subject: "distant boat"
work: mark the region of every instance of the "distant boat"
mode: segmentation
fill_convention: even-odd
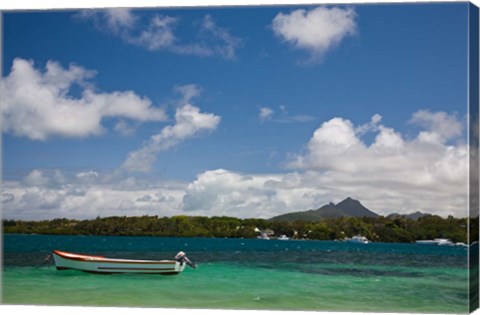
[[[256,238],[267,240],[271,239],[270,238],[267,233],[263,233],[263,232]]]
[[[444,239],[438,238],[433,240],[437,242],[437,246],[455,246],[453,245],[455,244],[448,239]]]
[[[259,231],[256,227],[256,231],[260,233],[260,235],[256,238],[267,240],[269,240],[271,236],[274,236],[274,231],[270,229],[260,230]]]
[[[368,244],[369,242],[369,241],[365,236],[357,235],[351,238],[347,238],[346,241],[351,243]]]
[[[96,256],[71,253],[57,250],[53,250],[53,256],[57,270],[62,270],[71,269],[94,273],[104,273],[108,274],[115,273],[133,273],[154,274],[173,275],[182,272],[187,264],[193,268],[197,266],[187,258],[184,252],[180,252],[175,256],[175,260],[137,260],[125,259],[107,258],[103,256]]]
[[[280,235],[282,236],[278,237],[278,240],[289,240],[289,238],[285,235]]]
[[[433,240],[417,240],[416,243],[422,245],[444,246],[455,246],[455,244],[448,239],[441,238],[437,238]]]

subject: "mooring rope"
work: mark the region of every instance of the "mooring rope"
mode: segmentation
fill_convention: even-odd
[[[35,269],[39,268],[44,265],[48,263],[51,260],[52,256],[51,254],[48,254],[45,258],[43,262],[35,267]]]

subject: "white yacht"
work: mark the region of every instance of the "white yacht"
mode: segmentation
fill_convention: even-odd
[[[258,239],[269,240],[270,238],[267,233],[263,232],[260,234],[261,235],[257,237]]]
[[[444,239],[438,238],[433,240],[436,242],[437,242],[437,246],[455,246],[453,245],[455,244],[448,239]]]
[[[417,240],[416,243],[422,245],[426,245],[443,246],[455,246],[455,244],[448,239],[441,238],[437,238],[433,240]]]
[[[347,238],[346,241],[351,243],[368,244],[369,242],[369,241],[365,236],[357,235],[351,238]]]

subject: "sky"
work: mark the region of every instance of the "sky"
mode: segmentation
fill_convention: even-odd
[[[7,12],[3,14],[3,50],[1,90],[2,116],[2,214],[5,219],[41,220],[61,217],[82,219],[120,215],[193,215],[267,218],[288,212],[308,210],[352,196],[377,214],[424,212],[465,217],[468,209],[467,80],[467,3],[440,3],[432,4],[370,4],[178,8],[29,11]]]

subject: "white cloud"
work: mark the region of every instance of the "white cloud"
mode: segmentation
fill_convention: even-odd
[[[130,152],[126,160],[120,168],[132,172],[147,172],[151,170],[152,166],[156,159],[158,153],[175,146],[189,138],[196,136],[201,133],[215,130],[220,122],[221,118],[211,113],[201,113],[199,108],[187,103],[177,108],[175,116],[175,124],[164,127],[158,134],[152,136],[140,149]],[[175,89],[183,94],[183,101],[188,100],[192,97],[197,95],[199,91],[195,86],[191,85],[182,88],[178,87]]]
[[[201,93],[202,88],[195,84],[188,84],[184,85],[178,85],[174,87],[174,91],[180,94],[181,94],[182,98],[181,100],[181,104],[185,104],[190,102],[193,98],[198,97]]]
[[[294,155],[289,164],[290,169],[278,174],[244,174],[230,170],[218,169],[201,171],[191,183],[173,182],[157,182],[123,174],[107,175],[92,171],[80,172],[69,177],[58,171],[34,170],[18,182],[6,181],[3,186],[2,196],[5,218],[49,218],[58,217],[89,218],[112,215],[176,215],[181,214],[214,216],[219,215],[268,218],[283,213],[317,208],[329,202],[338,202],[349,196],[360,200],[366,207],[380,214],[388,214],[394,212],[407,213],[418,210],[444,216],[452,214],[458,217],[466,217],[468,204],[468,147],[461,134],[449,130],[450,140],[445,140],[444,130],[438,130],[430,124],[423,127],[414,138],[408,138],[392,128],[380,124],[379,116],[374,115],[370,122],[378,124],[370,132],[376,133],[373,142],[368,145],[362,138],[358,127],[349,120],[339,117],[333,118],[320,125],[313,133],[304,152]],[[176,124],[168,127],[157,135],[158,143],[152,144],[152,152],[170,144],[174,145],[199,131],[200,126],[214,126],[215,115],[201,113],[191,105],[179,108]],[[422,142],[422,134],[427,131],[433,134],[442,133],[445,142]],[[449,121],[455,125],[460,122],[455,115],[445,114],[441,121]],[[199,117],[206,123],[191,123]],[[148,142],[139,152],[149,147]],[[418,117],[420,111],[411,116]]]
[[[340,43],[345,37],[356,33],[357,27],[355,19],[356,14],[353,8],[348,8],[344,9],[337,7],[330,8],[321,6],[310,10],[299,9],[287,14],[281,13],[277,14],[272,23],[272,27],[275,34],[295,48],[307,51],[310,55],[310,62],[321,61],[325,54]]]
[[[89,171],[85,172],[80,172],[76,174],[75,175],[76,180],[80,183],[83,184],[87,184],[96,182],[99,177],[99,173],[95,171]]]
[[[262,122],[267,120],[271,118],[274,113],[274,112],[271,108],[265,107],[261,107],[260,110],[259,117]]]
[[[10,74],[1,80],[2,102],[2,128],[4,132],[11,133],[18,136],[24,136],[34,140],[44,140],[51,136],[76,137],[84,137],[101,134],[106,129],[102,124],[102,118],[125,118],[140,121],[165,121],[166,117],[164,110],[153,106],[149,98],[141,97],[131,91],[98,92],[88,81],[95,75],[94,71],[88,70],[79,66],[71,65],[65,70],[58,62],[52,61],[47,62],[45,73],[35,69],[32,61],[15,58]],[[70,95],[73,86],[78,86],[82,89],[79,96]]]
[[[268,107],[260,107],[259,118],[261,122],[269,121],[277,123],[300,123],[309,122],[315,120],[315,117],[307,115],[293,115],[289,114],[284,105],[279,106],[280,111],[279,115],[272,109]]]
[[[400,150],[405,147],[405,143],[401,135],[393,129],[383,126],[379,126],[378,129],[380,131],[377,135],[373,144],[372,147],[380,150],[383,149],[388,149],[388,148]]]
[[[232,35],[224,28],[218,26],[210,15],[205,15],[203,20],[201,24],[200,33],[201,37],[204,42],[209,42],[209,44],[204,44],[206,49],[210,49],[212,53],[216,53],[222,56],[227,59],[236,59],[236,50],[242,45],[242,41],[238,38]]]
[[[56,187],[65,184],[66,180],[65,175],[61,171],[57,170],[46,170],[34,169],[27,175],[23,178],[22,183],[29,187]]]
[[[427,131],[422,131],[419,135],[419,140],[423,142],[432,143],[443,143],[460,135],[462,131],[462,122],[454,115],[450,115],[444,112],[437,112],[433,113],[428,110],[420,110],[414,114],[410,122],[424,127]]]
[[[109,32],[119,37],[126,43],[145,48],[152,51],[168,51],[179,54],[195,55],[200,56],[212,56],[217,55],[230,60],[236,58],[236,51],[242,44],[242,40],[230,34],[228,30],[217,25],[210,15],[205,15],[203,19],[195,24],[195,39],[192,41],[184,41],[175,34],[175,29],[180,22],[179,18],[166,15],[156,15],[146,23],[142,19],[142,15],[133,13],[131,9],[105,9],[103,10],[93,10],[83,11],[77,16],[83,19],[92,20],[96,28]]]
[[[121,120],[117,122],[114,127],[114,130],[124,136],[130,136],[134,134],[135,132],[135,127],[124,120]]]
[[[13,194],[9,193],[2,193],[2,204],[5,203],[11,202],[15,200],[15,196]]]
[[[432,137],[443,141],[424,143],[425,131],[420,131],[415,139],[406,139],[398,132],[391,128],[381,125],[377,129],[375,141],[369,145],[365,144],[359,136],[354,125],[348,120],[341,118],[333,118],[315,131],[308,144],[307,152],[296,156],[289,166],[318,174],[323,183],[338,190],[342,188],[364,200],[368,201],[380,211],[385,209],[412,210],[422,210],[442,214],[454,213],[460,216],[466,214],[466,201],[468,165],[468,146],[462,140],[454,146],[446,144],[445,131],[429,125],[429,133]],[[447,121],[456,126],[461,124],[454,115],[442,114],[442,122]],[[447,134],[461,137],[460,133],[456,131]],[[418,117],[422,110],[412,116]],[[433,113],[434,118],[438,113]]]
[[[24,178],[24,183],[28,186],[47,186],[49,183],[49,179],[45,176],[44,175],[42,171],[36,169],[32,171]]]
[[[140,31],[138,35],[133,35],[127,29],[123,34],[123,38],[126,42],[147,48],[149,50],[159,50],[171,47],[175,42],[176,39],[173,33],[173,28],[177,21],[176,19],[169,16],[156,16],[151,20],[148,28]]]
[[[315,131],[309,143],[309,148],[312,152],[314,149],[323,145],[328,145],[334,148],[338,148],[340,149],[353,147],[359,145],[359,140],[356,136],[354,128],[352,123],[348,120],[341,118],[336,117],[328,121],[323,123],[321,127],[316,130]]]
[[[407,213],[418,210],[445,216],[452,214],[459,217],[465,217],[467,213],[468,157],[468,146],[460,140],[461,134],[456,133],[458,142],[455,146],[442,143],[426,144],[421,141],[422,129],[415,139],[408,139],[392,128],[379,124],[382,117],[376,113],[368,124],[356,126],[349,120],[337,117],[325,122],[313,133],[305,152],[295,155],[288,166],[297,171],[280,174],[245,174],[221,169],[204,172],[198,175],[196,180],[188,185],[184,199],[184,209],[196,214],[229,215],[243,217],[269,217],[288,212],[315,209],[331,201],[338,202],[349,196],[358,199],[373,211],[385,215],[394,212]],[[361,137],[366,129],[361,126],[368,126],[369,132],[377,133],[372,144],[366,144]],[[453,115],[447,115],[443,117],[455,125],[460,122]],[[412,117],[419,116],[417,111]]]
[[[378,114],[376,114],[372,116],[370,122],[362,125],[356,128],[355,132],[361,135],[371,131],[377,131],[379,127],[378,126],[382,118],[382,116]]]
[[[100,15],[98,10],[83,10],[79,12],[77,16],[84,19],[92,19],[98,28],[105,28],[114,33],[121,33],[125,29],[131,28],[135,25],[136,21],[136,17],[132,13],[130,9],[126,8],[109,8],[111,9],[104,10],[102,15]]]
[[[168,216],[177,215],[180,211],[185,188],[177,184],[173,185],[168,182],[153,182],[141,189],[118,189],[113,182],[103,182],[106,178],[101,178],[96,182],[80,182],[75,178],[70,178],[68,184],[57,186],[27,186],[20,182],[6,181],[2,184],[6,192],[2,193],[3,211],[3,217],[8,218],[29,220],[48,219],[63,217],[79,219],[91,219],[100,216],[126,215],[130,216],[139,215],[151,215]],[[93,172],[84,172],[88,174]]]
[[[298,173],[280,174],[242,174],[221,169],[217,169],[199,174],[196,180],[188,185],[183,202],[183,209],[195,215],[220,215],[242,217],[255,217],[268,218],[284,212],[306,210],[320,202],[319,197],[325,192],[315,187],[308,187],[302,183],[302,175]]]

